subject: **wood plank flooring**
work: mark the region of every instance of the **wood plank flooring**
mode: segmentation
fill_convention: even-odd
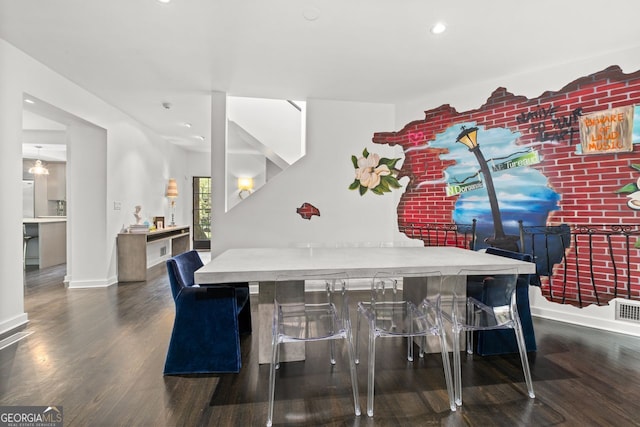
[[[25,329],[33,334],[0,351],[0,405],[62,405],[65,426],[260,426],[266,421],[268,367],[256,364],[256,335],[242,337],[243,368],[240,374],[175,376],[161,375],[175,313],[164,266],[153,269],[148,281],[122,284],[104,289],[65,289],[62,283],[64,266],[26,272],[25,302],[30,321]],[[538,348],[530,357],[536,400],[527,397],[518,356],[463,357],[463,406],[455,413],[449,412],[439,353],[408,363],[404,357],[404,340],[378,339],[375,408],[374,418],[366,417],[366,355],[364,351],[358,369],[362,417],[353,415],[348,369],[344,350],[333,368],[328,362],[328,347],[325,343],[309,344],[307,362],[284,363],[277,377],[274,425],[303,426],[640,426],[640,339],[541,319],[534,319]],[[367,297],[356,293],[351,301]],[[362,350],[366,349],[365,337],[361,335]]]

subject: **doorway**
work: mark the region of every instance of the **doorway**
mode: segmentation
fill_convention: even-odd
[[[31,271],[67,263],[67,226],[66,209],[67,125],[53,117],[47,117],[48,109],[46,105],[36,105],[36,101],[25,95],[25,100],[22,115],[22,139],[23,227],[23,254],[25,271]]]
[[[39,214],[37,207],[34,212],[36,216],[54,216],[57,222],[59,216],[68,216],[66,222],[66,250],[59,249],[66,253],[66,275],[64,279],[65,286],[72,288],[96,287],[109,286],[114,279],[109,274],[109,256],[95,256],[96,248],[108,248],[107,226],[95,226],[101,224],[109,225],[107,221],[107,198],[106,194],[107,172],[106,156],[107,152],[107,130],[24,92],[23,117],[23,143],[36,142],[43,147],[39,157],[45,154],[45,144],[53,145],[50,136],[57,135],[61,138],[59,148],[65,147],[66,159],[61,158],[58,163],[66,163],[64,170],[65,180],[57,180],[57,187],[44,186],[47,195],[44,199],[47,210]],[[37,128],[32,130],[39,132],[26,132],[29,128],[29,113],[60,124],[62,129],[48,129],[44,132]],[[57,163],[50,159],[45,162],[51,166]],[[105,272],[103,277],[95,272]],[[50,190],[53,196],[48,201]],[[50,207],[52,214],[47,215]],[[48,135],[46,140],[41,139]]]
[[[193,249],[210,250],[211,246],[211,177],[194,177],[193,178],[193,232]]]

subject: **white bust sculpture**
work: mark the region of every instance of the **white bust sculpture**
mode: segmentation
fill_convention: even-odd
[[[135,207],[135,211],[133,214],[136,219],[136,224],[141,224],[142,218],[141,211],[141,207],[140,205],[136,205]]]

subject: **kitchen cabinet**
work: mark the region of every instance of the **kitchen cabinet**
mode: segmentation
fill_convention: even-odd
[[[36,265],[40,269],[52,266],[66,263],[66,218],[24,218],[23,222],[26,234],[31,237],[27,244],[26,259],[25,261],[26,265]]]
[[[56,201],[61,200],[66,200],[66,163],[56,162],[50,162],[46,165],[49,170],[49,174],[47,178],[47,199]]]

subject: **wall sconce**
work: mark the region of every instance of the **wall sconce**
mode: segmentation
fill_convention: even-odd
[[[178,189],[176,180],[174,178],[170,178],[168,184],[166,192],[166,197],[170,199],[171,213],[171,221],[170,226],[175,226],[174,216],[175,208],[175,198],[178,197]]]
[[[237,181],[237,185],[239,192],[238,196],[242,199],[248,197],[252,193],[254,186],[253,178],[249,177],[240,177]]]

